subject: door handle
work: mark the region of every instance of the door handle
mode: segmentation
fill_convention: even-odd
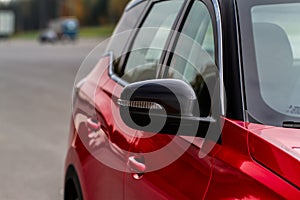
[[[142,178],[146,170],[145,160],[143,156],[131,156],[128,158],[128,162],[127,164],[132,171],[134,172],[133,177],[134,179],[138,179],[137,180]]]
[[[100,122],[98,120],[90,118],[89,117],[86,121],[87,127],[91,129],[91,130],[96,132],[97,131],[100,129]]]

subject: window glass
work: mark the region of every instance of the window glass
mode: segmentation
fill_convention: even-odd
[[[196,0],[190,11],[187,19],[185,22],[183,29],[178,41],[170,66],[167,77],[170,78],[174,78],[183,80],[190,84],[194,89],[198,97],[201,116],[208,116],[210,113],[211,101],[210,92],[213,92],[218,75],[218,71],[215,62],[215,50],[214,37],[211,18],[208,10],[204,3]]]
[[[119,62],[120,60],[125,47],[126,47],[127,43],[130,38],[131,34],[135,27],[139,19],[147,4],[146,2],[143,2],[129,10],[124,12],[111,38],[107,47],[106,52],[112,51],[114,56],[114,72],[119,75],[121,74],[121,67]]]
[[[166,1],[155,3],[150,11],[138,33],[133,44],[132,49],[125,65],[124,74],[121,78],[130,83],[138,81],[153,79],[156,78],[158,72],[160,57],[161,59],[162,54],[173,25],[183,3],[184,2],[180,0],[175,1]]]
[[[300,3],[284,4],[264,5],[254,6],[251,10],[252,21],[254,40],[256,63],[257,63],[258,79],[261,96],[268,106],[280,113],[292,116],[300,116],[299,107],[300,109],[300,94],[299,92],[300,80],[299,76],[300,72],[300,28],[299,23],[296,19],[300,19]]]

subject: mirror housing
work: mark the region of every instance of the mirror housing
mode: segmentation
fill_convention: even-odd
[[[215,122],[215,120],[211,118],[201,118],[200,115],[197,97],[192,87],[183,81],[174,79],[157,79],[155,80],[150,80],[138,82],[127,85],[124,89],[118,102],[120,106],[120,114],[122,119],[126,125],[134,129],[149,132],[171,134],[187,135],[194,136],[198,135],[203,136],[211,122]]]

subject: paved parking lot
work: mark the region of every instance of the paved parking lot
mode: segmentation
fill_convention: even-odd
[[[71,99],[72,89],[77,70],[85,57],[101,40],[84,40],[74,44],[41,45],[35,41],[0,41],[0,160],[0,200],[51,200],[62,199],[63,173],[63,169],[64,159],[66,154],[69,120],[71,113]]]

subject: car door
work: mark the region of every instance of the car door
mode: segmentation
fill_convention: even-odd
[[[82,156],[83,184],[87,194],[87,199],[122,199],[124,194],[124,173],[129,171],[127,165],[133,156],[131,152],[137,131],[127,127],[122,121],[118,113],[119,107],[117,103],[124,85],[138,81],[153,79],[158,77],[165,46],[166,46],[171,35],[171,29],[177,20],[178,14],[184,4],[184,0],[177,0],[171,4],[167,1],[147,1],[136,3],[136,5],[130,5],[115,32],[107,49],[107,54],[103,56],[97,65],[93,70],[78,86],[74,106],[74,116],[75,126],[79,134],[80,139],[77,146],[84,148],[78,152],[84,152]],[[143,19],[144,8],[145,8],[151,17]],[[134,29],[136,24],[139,24],[140,20],[144,29]],[[123,52],[127,47],[131,50],[127,52]],[[123,28],[129,24],[133,25],[128,28]],[[163,7],[155,7],[161,3]],[[163,12],[164,16],[156,15]]]
[[[125,176],[125,199],[203,199],[208,188],[212,170],[214,150],[209,153],[204,150],[204,145],[207,143],[204,137],[197,137],[149,133],[137,131],[134,139],[132,143],[128,163],[129,172]],[[185,1],[184,7],[178,18],[176,29],[179,33],[173,32],[166,55],[160,72],[161,78],[179,79],[188,83],[194,90],[198,98],[201,117],[211,117],[212,113],[212,99],[210,94],[215,92],[210,90],[215,90],[218,77],[218,71],[215,60],[216,54],[215,31],[213,28],[214,22],[212,12],[212,5],[208,2],[203,2],[198,1]],[[170,11],[170,5],[176,5],[174,1],[163,1],[165,2],[155,4],[153,8],[161,6],[164,10],[154,14],[158,16]],[[164,8],[162,3],[169,4],[169,6]],[[150,10],[149,18],[153,17]],[[204,133],[209,130],[203,130]]]

